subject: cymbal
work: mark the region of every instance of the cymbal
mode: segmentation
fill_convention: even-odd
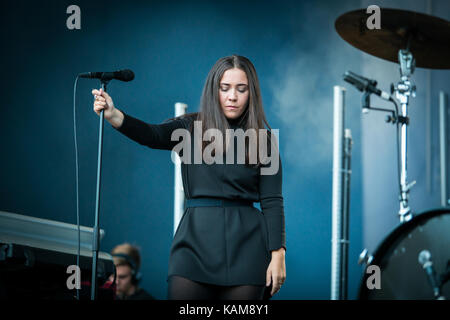
[[[416,12],[394,9],[386,9],[380,8],[380,13],[381,29],[369,29],[366,24],[367,20],[372,14],[367,14],[365,9],[357,10],[345,13],[336,19],[335,26],[337,32],[342,38],[353,46],[365,52],[382,59],[398,63],[398,51],[401,49],[407,49],[409,40],[409,49],[416,61],[416,67],[422,68],[439,69],[450,69],[450,22],[436,17]]]

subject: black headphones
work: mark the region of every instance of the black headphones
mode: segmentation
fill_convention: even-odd
[[[130,256],[126,254],[122,253],[118,253],[116,254],[112,254],[113,257],[121,258],[125,260],[126,260],[127,264],[129,264],[131,268],[132,282],[133,284],[137,285],[141,279],[143,277],[142,276],[138,269],[134,259]]]

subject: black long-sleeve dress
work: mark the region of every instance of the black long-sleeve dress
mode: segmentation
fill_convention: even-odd
[[[242,199],[260,203],[261,211],[253,206],[213,207],[190,207],[186,208],[174,237],[170,253],[168,276],[177,275],[196,281],[219,285],[264,285],[266,281],[266,271],[271,259],[271,251],[286,246],[284,210],[282,191],[282,173],[280,160],[278,173],[271,175],[260,175],[260,168],[250,167],[243,164],[181,164],[183,185],[186,199],[202,197],[210,197],[230,199]],[[192,115],[178,118],[159,124],[148,124],[123,112],[124,116],[123,124],[117,130],[138,143],[154,149],[172,150],[180,141],[171,141],[172,132],[179,128],[188,129],[196,117]],[[230,127],[234,129],[239,127],[238,120],[229,120]]]

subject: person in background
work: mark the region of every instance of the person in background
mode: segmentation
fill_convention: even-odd
[[[139,272],[141,260],[139,250],[137,247],[127,243],[124,243],[116,246],[111,252],[116,269],[116,297],[120,300],[152,300],[156,299],[143,289],[139,287],[139,282],[141,278],[141,273]],[[113,281],[113,276],[111,276],[111,281]]]

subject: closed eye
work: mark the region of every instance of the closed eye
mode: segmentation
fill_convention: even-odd
[[[246,85],[238,85],[238,86],[237,90],[242,93],[246,92],[248,88],[248,86]],[[227,90],[231,87],[228,85],[222,85],[220,88],[221,91],[224,92],[229,91]]]

